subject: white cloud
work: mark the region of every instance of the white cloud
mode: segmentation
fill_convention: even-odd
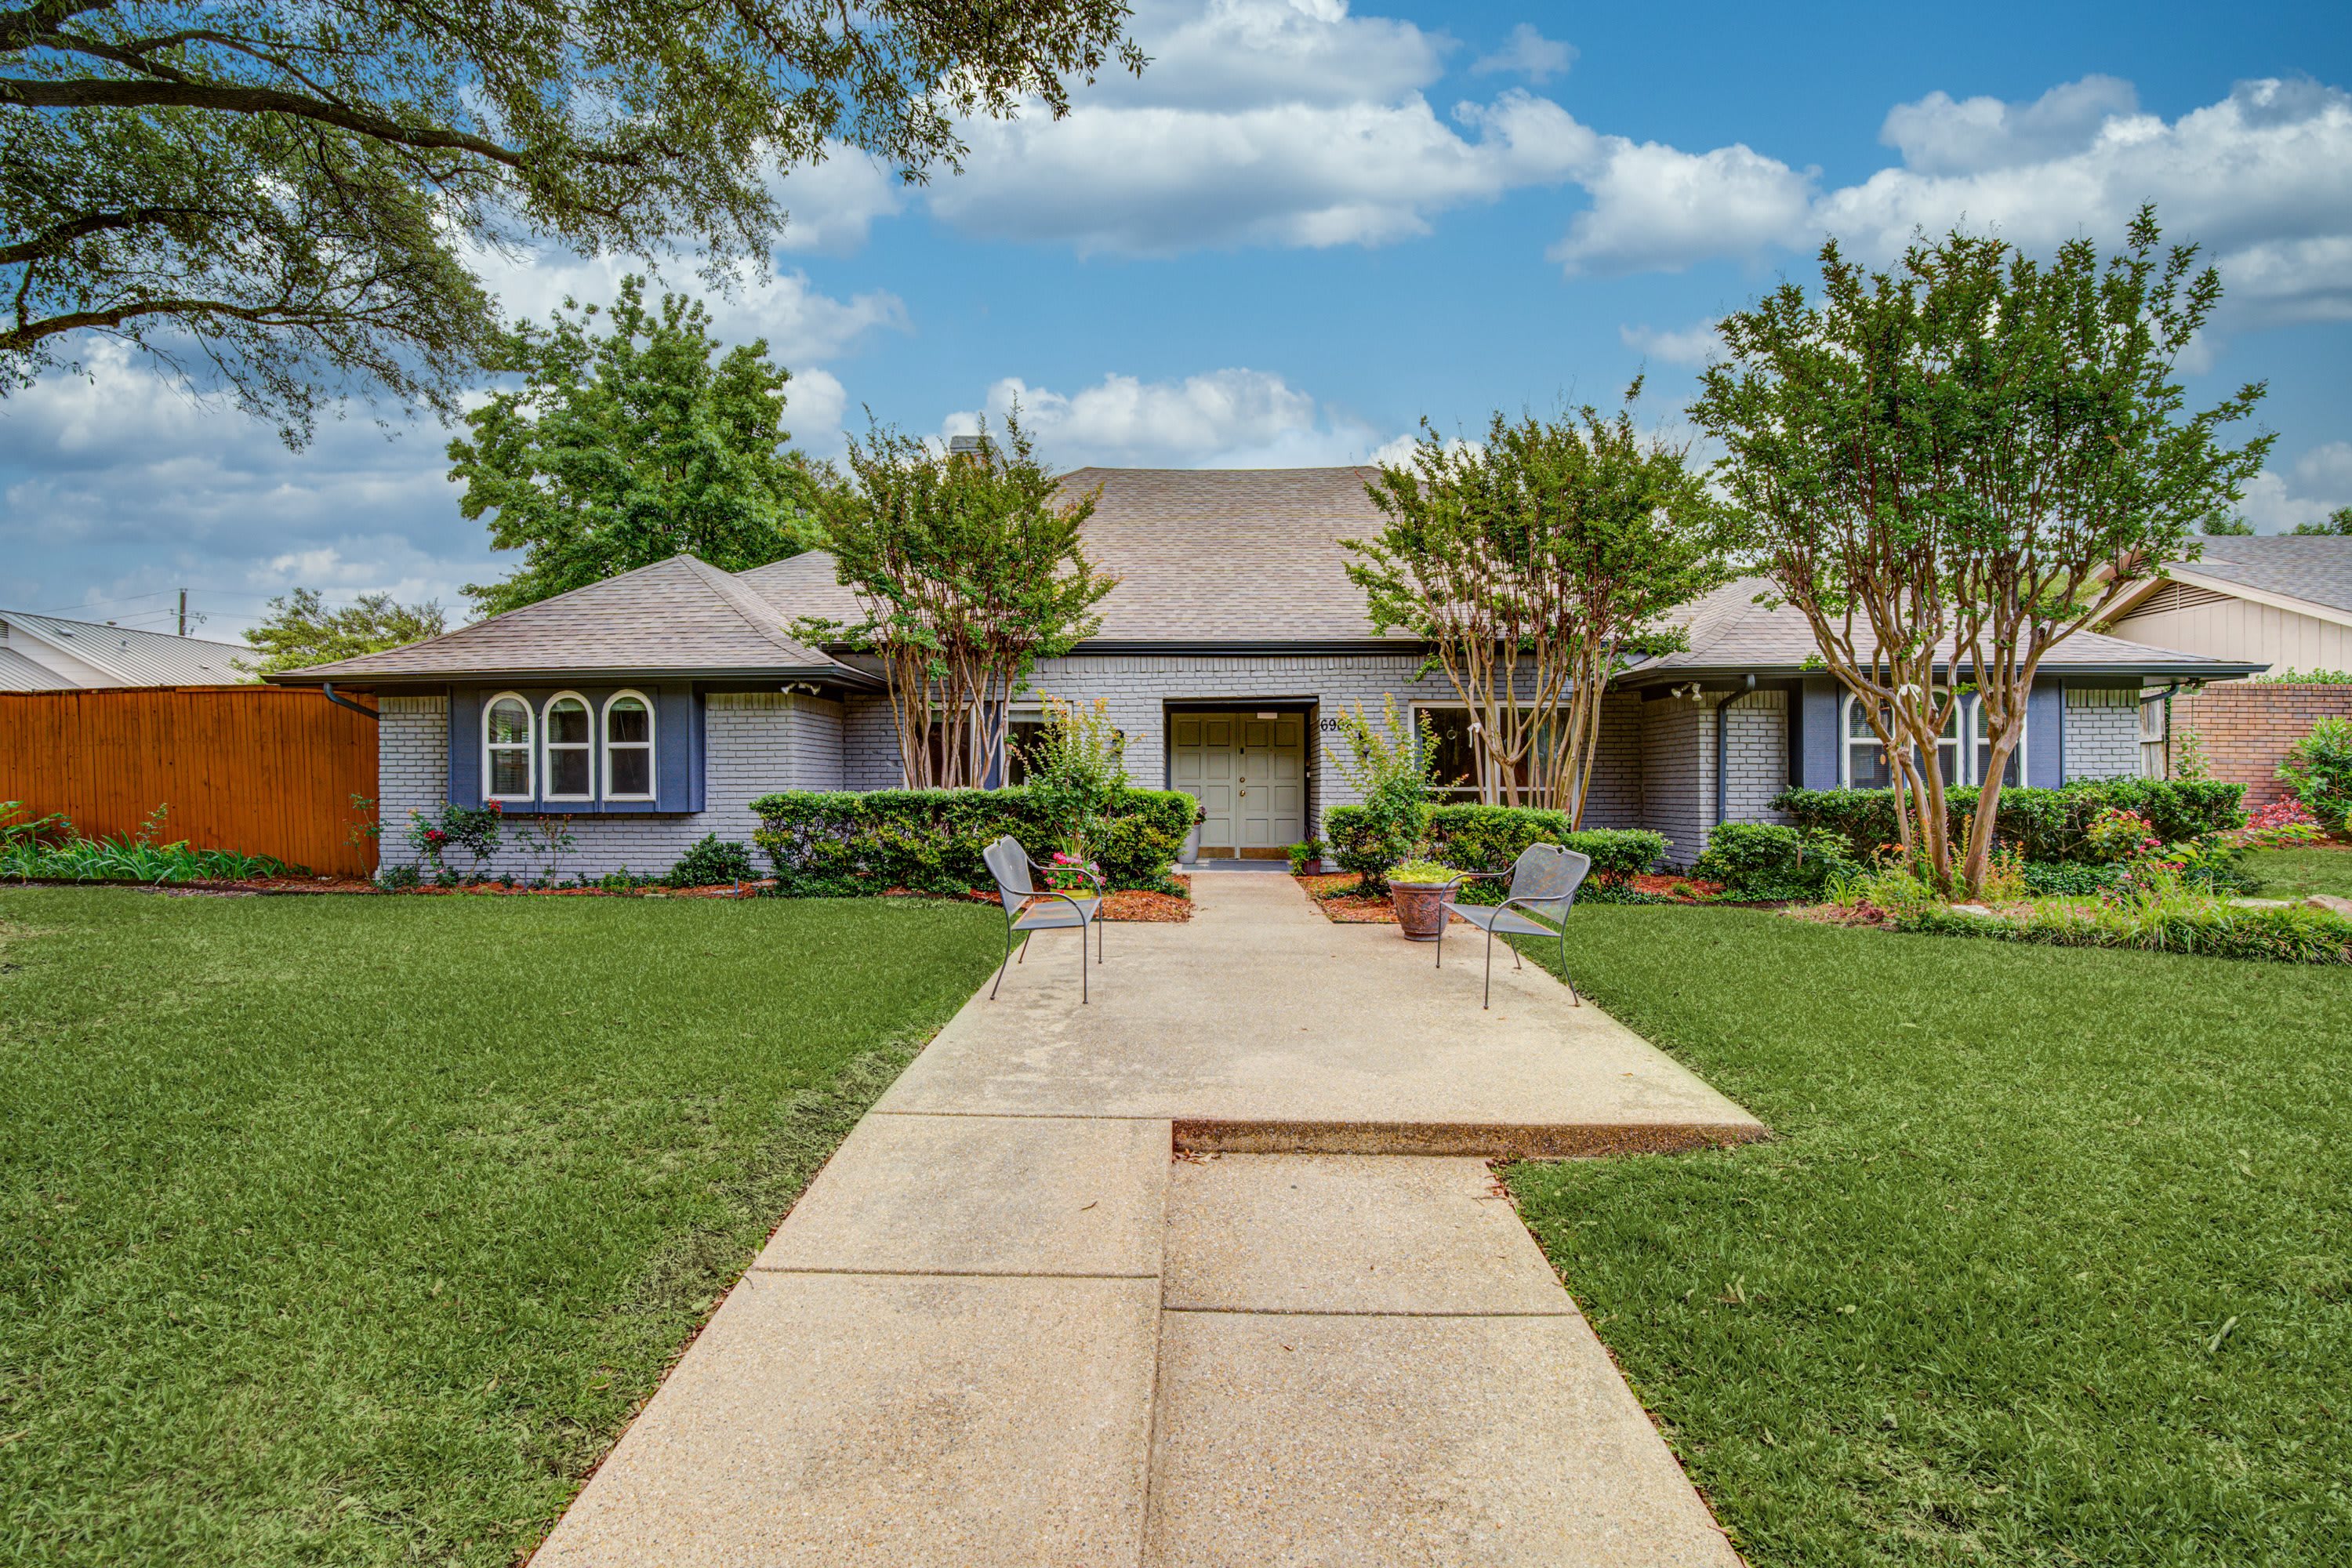
[[[1676,365],[1701,366],[1718,352],[1721,346],[1712,321],[1702,321],[1682,331],[1655,331],[1646,326],[1621,325],[1619,331],[1621,342],[1648,357]]]
[[[2034,163],[2078,153],[2091,145],[2109,118],[2135,115],[2138,105],[2133,85],[2115,78],[2095,75],[2053,88],[2032,103],[2013,103],[1981,95],[1958,101],[1940,90],[1890,110],[1882,128],[1881,142],[1899,150],[1908,169],[1929,174],[1962,174]]]
[[[963,175],[940,177],[928,193],[932,212],[959,229],[991,237],[1072,243],[1083,251],[1162,255],[1204,247],[1375,245],[1425,233],[1435,212],[1567,177],[1589,153],[1593,137],[1556,104],[1516,90],[1441,113],[1424,93],[1441,76],[1452,40],[1394,19],[1352,16],[1342,0],[1212,0],[1204,6],[1155,5],[1140,11],[1135,32],[1153,62],[1139,79],[1113,76],[1077,94],[1069,116],[1055,121],[1034,110],[1014,122],[980,121],[962,128],[972,148]]]
[[[1475,60],[1470,68],[1474,75],[1506,73],[1521,75],[1537,85],[1570,70],[1578,52],[1569,44],[1546,38],[1533,25],[1522,22],[1514,27],[1504,47]]]
[[[2168,121],[2137,111],[2128,84],[2096,76],[2054,89],[2029,104],[1933,94],[1890,112],[1884,138],[1902,150],[1906,163],[1845,187],[1817,194],[1814,175],[1739,144],[1702,153],[1605,137],[1578,179],[1593,199],[1550,253],[1572,273],[1675,270],[1712,257],[1756,258],[1775,250],[1809,248],[1826,233],[1870,260],[1891,259],[1916,235],[1966,225],[2040,251],[2086,233],[2115,245],[2142,203],[2155,202],[2168,237],[2197,239],[2222,271],[2231,317],[2241,323],[2352,319],[2352,94],[2314,82],[2271,79],[2242,83],[2223,100]]]
[[[796,168],[777,183],[776,191],[789,216],[779,247],[782,251],[845,256],[864,247],[875,219],[897,215],[906,207],[908,187],[879,161],[854,147],[834,146],[823,162]]]
[[[1060,465],[1256,468],[1319,466],[1360,462],[1379,445],[1377,434],[1360,421],[1328,409],[1276,374],[1229,367],[1163,382],[1112,374],[1095,384],[1066,394],[1007,376],[990,386],[982,410],[959,411],[942,421],[942,437],[974,431],[982,410],[994,427],[1015,407],[1049,460]]]
[[[2289,532],[2298,525],[2323,521],[2336,509],[2352,504],[2352,441],[2327,442],[2305,451],[2285,476],[2267,468],[2248,483],[2239,510],[2259,533]]]
[[[844,435],[847,398],[844,385],[834,374],[819,367],[794,372],[785,389],[786,404],[783,424],[793,436],[793,446],[814,456],[827,458],[837,458],[845,448]]]
[[[1741,143],[1695,155],[1657,142],[1635,143],[1613,136],[1603,141],[1591,168],[1577,177],[1592,196],[1591,207],[1573,219],[1568,234],[1548,253],[1571,274],[1681,269],[1706,257],[1745,254],[1800,242],[1808,226],[1816,172],[1795,170]]]

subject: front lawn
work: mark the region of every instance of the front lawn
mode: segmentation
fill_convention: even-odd
[[[1528,1221],[1751,1563],[2324,1563],[2352,1556],[2352,973],[2157,954],[2056,950],[1841,930],[1753,911],[1593,906],[1571,917],[1569,963],[1586,993],[1760,1116],[1780,1137],[1733,1152],[1517,1166],[1508,1175]],[[1557,949],[1538,941],[1526,956],[1549,964]]]
[[[703,1315],[855,1119],[1002,953],[1001,915],[946,902],[166,897],[128,890],[0,890],[0,1561],[33,1563],[509,1563],[539,1539]]]
[[[2259,884],[2254,890],[2263,897],[2304,898],[2316,893],[2352,898],[2352,850],[2338,848],[2304,847],[2254,852],[2247,855],[2242,867]]]

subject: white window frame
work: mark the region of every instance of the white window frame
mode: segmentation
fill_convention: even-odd
[[[1977,739],[1981,712],[1980,698],[1972,693],[1964,694],[1955,711],[1955,733],[1939,737],[1937,749],[1951,748],[1958,754],[1955,773],[1946,787],[1981,784],[1977,772],[1982,750],[1990,744]],[[1841,741],[1839,773],[1841,788],[1853,788],[1852,750],[1856,746],[1876,746],[1880,743],[1873,734],[1854,735],[1851,728],[1858,696],[1843,692],[1838,718]],[[2028,777],[2030,717],[2014,753],[2021,786]]]
[[[541,766],[539,778],[550,790],[538,797],[545,801],[586,802],[595,799],[596,777],[594,768],[597,749],[595,728],[598,721],[597,709],[579,692],[565,689],[550,697],[541,710],[539,718]],[[560,751],[578,751],[586,753],[591,771],[585,794],[558,795],[551,793],[555,773],[551,753]],[[580,704],[591,732],[586,742],[558,743],[552,740],[551,714],[559,703],[568,700]]]
[[[1969,782],[1981,784],[1977,771],[1983,753],[1990,745],[1989,738],[1979,739],[1979,728],[1983,724],[1981,696],[1972,695],[1968,700],[1969,710],[1967,730],[1969,740],[1967,762]],[[2019,787],[2026,787],[2030,780],[2029,755],[2031,738],[2031,710],[2030,701],[2012,756],[2016,764]]]
[[[649,696],[633,689],[625,689],[609,695],[597,717],[602,768],[601,779],[607,787],[604,798],[608,801],[649,802],[657,799],[658,781],[656,743],[658,721],[656,705]],[[647,790],[641,794],[622,794],[611,791],[610,784],[613,778],[612,755],[617,745],[611,740],[611,718],[614,705],[625,699],[633,699],[642,705],[646,715],[646,740],[642,742],[619,742],[617,750],[644,750],[647,759],[646,772]]]
[[[498,692],[483,704],[480,730],[480,760],[483,800],[488,801],[534,801],[539,777],[537,751],[541,731],[540,720],[531,704],[517,691]],[[521,794],[500,794],[494,787],[493,752],[499,751],[521,751],[526,763],[526,787]],[[530,730],[523,741],[491,743],[490,720],[499,703],[511,700],[522,711]]]
[[[1475,707],[1461,700],[1438,698],[1414,698],[1407,704],[1414,758],[1427,765],[1421,751],[1423,714],[1435,711],[1465,712],[1475,725],[1478,721]],[[1431,785],[1429,794],[1443,803],[1479,805],[1479,787],[1475,782],[1457,785]],[[1521,713],[1537,713],[1538,704],[1514,702],[1511,706]],[[1530,784],[1521,794],[1531,801],[1543,792]],[[1555,709],[1556,721],[1565,727],[1566,712]]]

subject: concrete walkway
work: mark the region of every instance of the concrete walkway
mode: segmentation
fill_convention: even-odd
[[[1330,926],[1286,877],[1238,872],[1195,880],[1201,912],[1188,926],[1118,926],[1081,1010],[1074,936],[1041,941],[993,1004],[976,996],[845,1142],[541,1550],[541,1568],[584,1564],[1690,1563],[1726,1568],[1738,1561],[1477,1155],[1675,1148],[1761,1135],[1752,1118],[1538,970],[1496,971],[1494,1011],[1479,1013],[1475,942],[1450,943],[1446,971],[1390,928]]]

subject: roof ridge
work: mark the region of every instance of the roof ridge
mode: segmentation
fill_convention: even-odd
[[[784,635],[778,609],[731,574],[688,552],[677,556],[719,595],[756,633],[784,650],[796,653],[812,652],[834,663],[821,649],[811,649]]]

